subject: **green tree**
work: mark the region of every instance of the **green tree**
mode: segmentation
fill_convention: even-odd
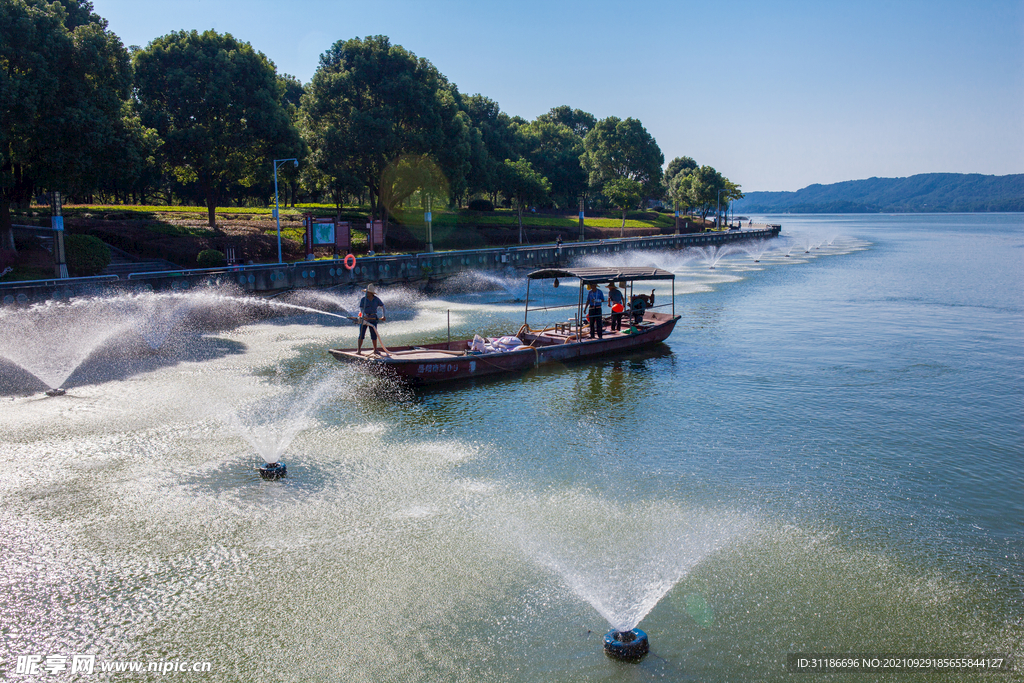
[[[597,121],[595,116],[579,109],[573,109],[566,104],[552,108],[548,113],[538,116],[537,120],[543,122],[549,122],[562,124],[566,126],[581,139],[594,127]]]
[[[666,168],[663,181],[664,195],[670,198],[673,202],[673,207],[677,214],[676,220],[678,225],[678,211],[686,212],[691,206],[688,194],[690,185],[682,181],[699,167],[692,157],[675,157]]]
[[[702,219],[706,219],[707,214],[716,206],[719,190],[724,188],[724,178],[711,166],[702,166],[688,175],[687,190],[691,206],[699,211]]]
[[[456,87],[440,76],[441,86],[437,94],[438,104],[441,110],[443,143],[433,156],[444,175],[447,197],[431,192],[432,197],[446,199],[448,204],[457,205],[467,190],[473,163],[481,152],[479,131],[474,130],[471,119],[462,106],[462,97],[458,92]]]
[[[12,204],[27,205],[36,187],[61,190],[66,193],[90,192],[106,174],[111,150],[124,150],[134,142],[126,126],[124,104],[131,86],[130,57],[118,38],[107,30],[105,21],[93,13],[91,3],[72,0],[48,3],[41,0],[0,0],[0,248],[14,249],[10,212]]]
[[[643,188],[640,182],[626,178],[616,178],[605,183],[602,193],[608,198],[611,203],[622,211],[622,223],[620,229],[620,238],[624,236],[624,229],[628,209],[637,205],[644,197]]]
[[[694,206],[691,194],[693,179],[692,173],[676,173],[668,185],[668,193],[674,203],[674,207],[676,211],[687,211]]]
[[[303,125],[311,151],[311,163],[316,164],[323,177],[343,182],[347,178],[353,178],[369,190],[373,217],[380,213],[386,224],[387,207],[380,202],[383,171],[402,154],[438,156],[446,142],[446,131],[456,127],[444,118],[450,116],[453,102],[445,101],[451,94],[447,83],[431,63],[390,42],[387,36],[379,36],[337,42],[321,56],[320,63],[303,99]],[[448,158],[445,166],[454,166],[453,160]]]
[[[684,192],[689,201],[689,205],[699,210],[703,220],[712,211],[722,206],[727,206],[730,201],[744,197],[738,184],[732,182],[712,167],[708,166],[701,166],[688,175],[677,181],[678,192]]]
[[[284,107],[295,130],[299,132],[299,143],[297,148],[293,145],[281,155],[273,154],[274,158],[288,158],[293,156],[299,160],[299,166],[284,164],[278,168],[279,182],[284,188],[284,204],[290,204],[294,208],[296,200],[296,191],[302,177],[300,169],[305,167],[309,149],[301,133],[300,108],[302,95],[306,92],[303,84],[295,77],[289,74],[278,74],[277,79],[278,86],[281,93],[281,102]],[[272,188],[272,182],[268,177],[266,184],[268,191]]]
[[[516,129],[526,121],[512,117],[501,111],[498,103],[480,94],[463,97],[463,106],[470,119],[470,123],[479,134],[478,142],[474,147],[474,162],[468,175],[468,192],[473,193],[482,192],[490,195],[492,202],[496,203],[497,193],[501,191],[501,179],[503,160],[521,157],[521,145]]]
[[[103,169],[98,173],[95,183],[95,189],[116,203],[129,201],[129,197],[139,197],[139,203],[146,204],[145,198],[149,188],[159,185],[161,170],[157,155],[162,142],[155,130],[144,126],[132,102],[127,101],[122,104],[122,118],[114,126],[116,144],[106,146],[97,156],[97,164]]]
[[[551,185],[551,194],[560,208],[574,206],[578,198],[587,191],[587,175],[580,163],[580,156],[584,151],[582,139],[564,124],[540,118],[518,129],[524,156],[538,172],[548,179]]]
[[[721,195],[721,198],[724,203],[722,208],[727,209],[731,202],[744,198],[744,193],[740,190],[741,186],[733,182],[726,178],[724,184],[725,185],[724,190]]]
[[[201,33],[194,30],[175,32],[156,39],[134,55],[137,94],[143,123],[157,130],[164,143],[160,150],[161,156],[178,180],[196,183],[207,206],[209,227],[216,227],[216,208],[221,192],[229,182],[239,182],[246,187],[266,180],[273,157],[296,157],[300,149],[299,137],[281,100],[283,92],[278,83],[274,65],[248,43],[211,30]]]
[[[278,85],[282,88],[281,100],[283,104],[292,106],[297,109],[301,103],[301,98],[305,91],[303,84],[295,77],[289,74],[279,74],[277,77]]]
[[[639,120],[632,118],[621,120],[616,117],[610,117],[600,121],[589,131],[584,139],[584,153],[581,158],[584,169],[588,172],[590,188],[599,189],[607,182],[616,179],[628,179],[640,182],[645,196],[659,195],[664,157],[654,138],[648,133]]]
[[[502,192],[513,201],[517,209],[519,232],[519,244],[524,243],[524,233],[522,215],[524,206],[540,202],[546,198],[551,189],[550,184],[547,179],[538,173],[526,159],[514,161],[506,159],[501,169],[501,182]]]
[[[383,172],[380,187],[380,197],[382,205],[393,214],[402,204],[419,191],[423,197],[442,198],[446,200],[449,196],[449,189],[447,175],[429,155],[403,155],[390,164]]]
[[[691,157],[677,157],[670,161],[665,171],[664,175],[666,184],[669,186],[675,177],[679,174],[687,175],[698,168],[697,164]]]

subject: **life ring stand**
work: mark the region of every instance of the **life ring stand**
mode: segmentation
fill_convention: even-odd
[[[345,267],[350,271],[354,269],[356,265],[356,257],[350,253],[346,255],[343,261]]]

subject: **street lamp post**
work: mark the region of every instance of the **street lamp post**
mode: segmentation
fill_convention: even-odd
[[[582,195],[580,198],[579,218],[580,238],[580,242],[585,241],[585,233],[584,210],[584,198]]]
[[[274,216],[276,220],[277,230],[278,256],[278,264],[283,263],[282,254],[280,221],[278,199],[278,169],[280,164],[290,161],[294,162],[294,166],[298,168],[298,160],[295,158],[289,158],[285,159],[276,159],[273,161],[274,169],[275,203]]]
[[[428,206],[425,215],[425,221],[427,229],[427,242],[426,249],[428,253],[432,253],[434,251],[432,239],[432,223],[431,200],[431,195],[427,194],[427,200]]]
[[[720,188],[717,193],[716,208],[716,229],[720,229],[721,216],[720,209],[720,198],[721,192],[726,188]]]

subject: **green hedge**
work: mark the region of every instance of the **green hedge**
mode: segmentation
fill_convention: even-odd
[[[468,204],[468,209],[471,211],[494,211],[494,204],[488,199],[473,199]]]
[[[69,274],[74,277],[94,276],[102,272],[109,264],[111,260],[111,252],[108,246],[99,239],[91,235],[65,234],[64,239],[66,258]]]
[[[197,260],[199,268],[212,268],[226,266],[226,257],[221,251],[213,249],[206,249],[198,253]]]

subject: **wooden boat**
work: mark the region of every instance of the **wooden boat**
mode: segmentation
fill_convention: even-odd
[[[664,341],[671,333],[679,319],[674,310],[674,273],[651,267],[624,267],[620,268],[572,268],[539,270],[528,274],[524,322],[516,335],[522,343],[518,350],[483,352],[469,350],[474,340],[451,341],[414,346],[393,347],[376,355],[370,353],[358,354],[355,349],[330,349],[329,353],[340,361],[359,363],[367,370],[394,377],[413,385],[426,385],[498,374],[511,374],[544,364],[594,358],[644,347]],[[631,325],[631,311],[627,309],[623,315],[623,331],[612,332],[605,326],[603,338],[588,339],[589,326],[585,318],[585,285],[619,282],[627,302],[636,301],[632,286],[636,281],[671,280],[673,284],[673,297],[664,307],[671,307],[671,314],[644,308],[637,324]],[[548,311],[558,308],[576,308],[576,315],[568,321],[535,330],[529,324],[531,281],[547,279],[558,282],[558,278],[577,278],[579,282],[579,298],[577,304],[531,309]]]

